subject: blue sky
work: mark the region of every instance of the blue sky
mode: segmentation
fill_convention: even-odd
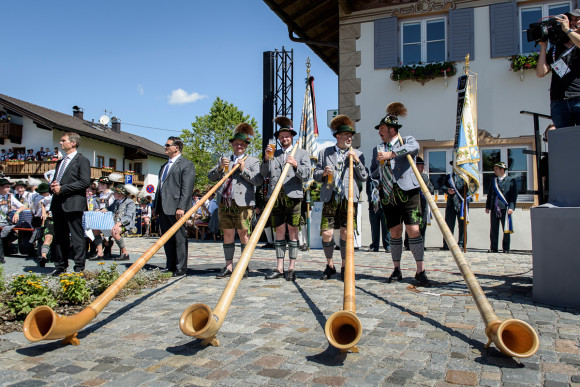
[[[298,126],[302,107],[306,73],[305,61],[310,57],[315,84],[320,140],[332,140],[332,135],[326,125],[326,110],[338,108],[337,76],[306,45],[289,41],[286,25],[260,0],[197,1],[193,0],[157,1],[144,0],[62,1],[35,1],[6,1],[2,7],[4,36],[2,53],[0,93],[71,115],[74,104],[84,108],[84,119],[98,119],[106,110],[121,119],[122,130],[141,135],[163,145],[168,135],[175,135],[184,128],[189,128],[195,117],[206,114],[216,97],[225,99],[256,119],[262,127],[262,52],[283,48],[294,50],[294,125]],[[176,132],[148,129],[128,124],[170,129]]]

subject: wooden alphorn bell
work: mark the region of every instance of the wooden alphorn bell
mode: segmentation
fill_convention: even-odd
[[[227,315],[230,306],[244,274],[270,214],[273,208],[275,201],[281,190],[286,176],[290,168],[290,164],[286,163],[282,171],[279,179],[251,235],[233,272],[230,277],[226,286],[216,306],[213,311],[210,307],[202,303],[197,303],[190,306],[182,313],[179,324],[182,331],[185,335],[192,336],[202,340],[202,345],[206,345],[219,346],[219,341],[216,337]],[[294,155],[299,146],[300,140],[294,145],[290,155]]]
[[[60,316],[47,306],[38,306],[27,315],[23,327],[23,332],[26,338],[33,342],[44,340],[62,339],[63,344],[69,344],[78,345],[77,332],[83,328],[99,314],[118,293],[150,259],[177,231],[199,208],[235,171],[240,165],[236,165],[219,181],[188,211],[164,234],[134,263],[120,275],[118,279],[112,284],[96,299],[82,311],[72,316]]]
[[[446,223],[421,176],[415,164],[411,155],[407,154],[407,158],[416,176],[421,188],[447,244],[472,296],[486,326],[485,332],[488,337],[488,342],[484,347],[488,348],[492,341],[500,351],[509,356],[521,358],[526,358],[535,354],[539,346],[539,338],[534,329],[524,321],[516,319],[509,319],[503,322],[497,317],[457,243]],[[403,140],[399,133],[399,140],[403,145]]]
[[[325,332],[327,339],[331,345],[343,352],[351,351],[357,353],[360,351],[356,345],[362,335],[362,324],[356,314],[355,297],[354,249],[354,196],[353,157],[349,155],[349,183],[348,196],[347,219],[346,253],[344,283],[344,294],[343,309],[332,314],[325,324]]]

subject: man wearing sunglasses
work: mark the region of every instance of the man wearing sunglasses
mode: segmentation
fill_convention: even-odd
[[[170,159],[160,168],[158,186],[155,194],[154,215],[158,215],[160,228],[163,234],[169,230],[192,206],[192,199],[195,177],[195,168],[193,163],[182,156],[183,143],[180,137],[168,137],[165,147],[165,153]],[[187,236],[185,225],[182,225],[172,237],[165,243],[164,248],[166,256],[166,270],[172,272],[174,277],[180,277],[186,275],[188,253]]]

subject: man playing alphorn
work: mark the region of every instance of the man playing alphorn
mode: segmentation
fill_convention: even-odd
[[[394,270],[388,279],[388,283],[401,280],[402,276],[400,268],[403,246],[402,235],[404,222],[409,238],[409,247],[415,259],[417,267],[415,278],[422,286],[430,286],[430,282],[427,277],[423,266],[424,244],[419,228],[422,218],[419,183],[413,171],[407,158],[409,153],[414,159],[419,150],[419,145],[413,136],[403,137],[403,144],[400,143],[398,132],[402,126],[398,121],[398,116],[406,116],[407,110],[401,102],[393,102],[386,107],[387,114],[376,127],[382,140],[381,144],[374,148],[371,167],[371,176],[380,182],[380,198],[386,220],[387,226],[391,234],[391,254],[394,266]]]
[[[325,280],[331,278],[336,272],[333,262],[334,243],[333,239],[334,229],[340,229],[340,247],[342,262],[341,278],[344,278],[344,267],[346,256],[346,229],[347,217],[349,184],[349,155],[353,157],[354,169],[354,179],[356,183],[353,188],[354,196],[354,217],[356,230],[357,204],[360,196],[359,185],[369,177],[364,165],[364,155],[359,151],[351,148],[353,134],[356,133],[353,121],[345,115],[338,115],[331,122],[330,126],[337,141],[336,145],[325,148],[319,154],[317,163],[314,172],[314,180],[322,183],[320,194],[320,199],[323,203],[321,222],[322,243],[327,263],[321,279]]]
[[[253,214],[253,208],[255,204],[255,187],[262,184],[263,179],[259,172],[261,164],[257,158],[249,156],[244,160],[246,149],[254,133],[252,126],[246,123],[241,123],[236,126],[233,137],[229,140],[233,151],[232,157],[222,157],[219,164],[208,173],[209,180],[213,182],[220,180],[235,164],[239,164],[239,168],[234,173],[217,191],[216,202],[218,206],[218,212],[220,228],[223,233],[223,248],[226,265],[215,278],[225,278],[231,276],[233,269],[233,258],[235,250],[235,233],[237,229],[241,244],[242,252],[249,239]],[[248,271],[247,268],[244,277],[247,277]]]
[[[277,268],[264,278],[269,279],[276,279],[284,276],[284,262],[286,247],[286,224],[288,228],[289,239],[288,246],[290,262],[286,279],[293,282],[296,278],[295,265],[298,253],[298,235],[301,213],[301,202],[304,195],[302,185],[303,181],[308,179],[310,175],[310,161],[308,151],[301,149],[297,149],[293,157],[291,153],[293,146],[293,138],[297,133],[292,127],[292,121],[286,117],[275,117],[275,122],[281,127],[274,134],[281,146],[281,149],[275,150],[273,145],[268,145],[265,155],[265,161],[261,167],[261,174],[264,179],[269,178],[269,185],[266,197],[270,197],[278,181],[286,163],[291,165],[279,195],[276,199],[271,215],[271,224],[276,233],[275,247],[277,262]]]

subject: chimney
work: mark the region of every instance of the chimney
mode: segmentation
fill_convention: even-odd
[[[111,120],[112,124],[112,131],[119,133],[121,132],[121,124],[120,120],[116,117],[112,117]]]
[[[74,107],[73,105],[73,116],[78,118],[83,119],[83,109],[75,105]]]

